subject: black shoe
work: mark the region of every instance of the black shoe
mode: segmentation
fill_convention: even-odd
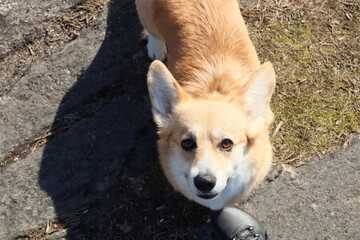
[[[267,235],[266,231],[256,219],[248,213],[239,209],[235,207],[225,207],[224,209],[217,211],[213,211],[211,219],[212,223],[215,229],[215,232],[219,240],[270,240]]]

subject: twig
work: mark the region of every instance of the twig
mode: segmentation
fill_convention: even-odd
[[[279,131],[284,122],[282,121],[280,121],[273,133],[272,136],[273,137],[277,136],[276,135]]]

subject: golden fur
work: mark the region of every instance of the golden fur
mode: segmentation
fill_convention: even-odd
[[[271,63],[261,65],[240,12],[237,0],[135,0],[141,22],[150,35],[166,44],[167,48],[167,69],[160,61],[154,61],[149,70],[148,78],[149,92],[153,107],[154,118],[159,128],[160,139],[158,143],[161,164],[168,179],[173,186],[189,198],[213,209],[217,209],[227,205],[232,205],[245,196],[265,177],[271,165],[272,153],[268,128],[274,118],[268,105],[275,86],[275,75]],[[225,200],[209,203],[213,200],[202,200],[192,195],[193,186],[184,190],[183,176],[190,185],[189,175],[193,168],[215,172],[219,180],[228,181],[233,178],[243,182],[242,190],[237,192],[236,196],[231,195]],[[180,146],[183,139],[189,137],[196,139],[197,148],[192,152],[184,152]],[[226,137],[234,142],[234,149],[230,152],[219,151],[219,142]],[[177,166],[183,170],[173,169]]]

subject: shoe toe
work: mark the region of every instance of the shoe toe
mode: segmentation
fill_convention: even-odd
[[[218,239],[225,240],[235,239],[254,240],[256,239],[261,240],[269,240],[265,230],[259,222],[250,214],[235,207],[227,207],[218,211],[214,211],[212,214],[211,220],[215,230]]]

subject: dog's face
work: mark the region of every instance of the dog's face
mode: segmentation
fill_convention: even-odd
[[[148,83],[155,121],[159,128],[160,139],[158,143],[161,164],[168,179],[175,189],[183,193],[186,197],[212,209],[220,209],[230,200],[236,196],[247,191],[255,171],[248,153],[248,131],[251,126],[250,121],[261,123],[261,114],[264,112],[273,90],[273,85],[264,83],[257,87],[257,96],[262,103],[258,103],[258,99],[254,100],[245,93],[238,97],[200,100],[191,98],[172,77],[170,73],[162,63],[154,62],[150,68],[148,78]],[[255,110],[246,105],[257,105]],[[248,92],[255,91],[249,87]]]
[[[246,126],[243,115],[239,108],[234,104],[226,102],[220,102],[212,100],[206,100],[202,101],[189,101],[179,104],[174,110],[169,127],[164,131],[160,131],[161,139],[159,142],[159,149],[163,167],[167,176],[172,184],[187,197],[213,209],[221,208],[228,200],[244,191],[249,183],[252,170],[246,159],[245,148],[247,144],[247,140],[244,127]]]

